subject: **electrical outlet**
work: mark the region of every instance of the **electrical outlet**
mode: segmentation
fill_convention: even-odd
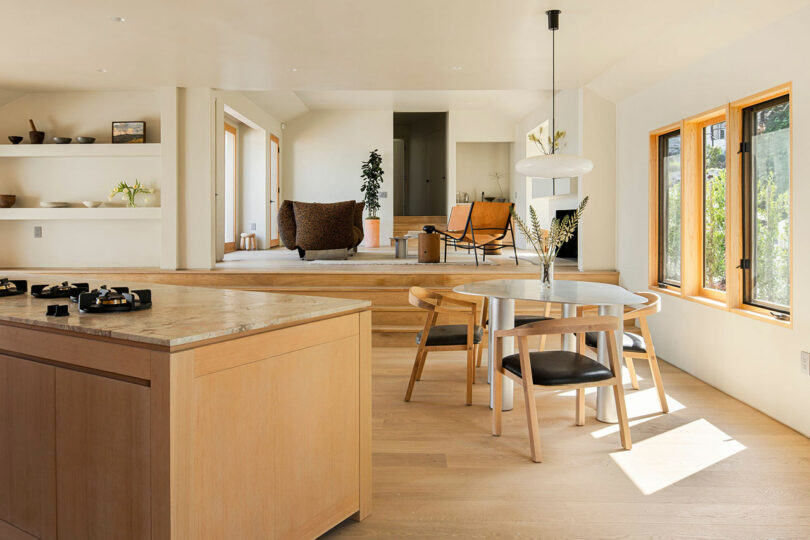
[[[384,199],[387,198],[387,191],[380,191],[379,193],[379,197],[380,199]]]
[[[810,352],[802,351],[801,354],[801,360],[800,362],[801,372],[806,375],[810,375]]]
[[[256,231],[257,227],[255,222],[253,224],[252,222],[250,228],[251,230],[252,231]]]
[[[42,226],[34,226],[34,231],[33,229],[34,237],[35,238],[42,238],[43,235]]]

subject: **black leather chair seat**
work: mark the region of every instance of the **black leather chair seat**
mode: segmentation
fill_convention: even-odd
[[[549,320],[553,318],[549,317],[533,315],[515,315],[514,320],[514,326],[517,327],[528,324],[545,320]]]
[[[552,386],[596,382],[612,378],[613,374],[608,368],[584,355],[569,351],[544,351],[530,353],[533,383],[537,385]],[[522,378],[520,359],[518,353],[503,358],[503,365],[504,369]]]
[[[463,345],[467,345],[467,325],[459,324],[457,325],[439,325],[431,327],[429,331],[426,346],[440,346]],[[483,335],[483,329],[479,326],[475,326],[474,331],[474,344],[480,343]],[[416,336],[416,343],[420,344],[422,336],[421,329]]]
[[[641,353],[646,353],[646,348],[645,343],[641,335],[631,332],[624,332],[622,345],[624,351],[636,352]],[[585,338],[585,344],[590,347],[595,348],[597,347],[598,332],[587,332]]]

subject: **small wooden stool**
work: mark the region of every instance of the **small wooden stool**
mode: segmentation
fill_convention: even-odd
[[[418,263],[440,263],[440,238],[438,234],[434,233],[420,233],[418,241]]]
[[[255,233],[241,233],[240,237],[240,250],[257,250],[256,243]]]

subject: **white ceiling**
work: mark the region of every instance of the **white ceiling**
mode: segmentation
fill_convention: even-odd
[[[326,107],[331,103],[354,108],[359,103],[402,104],[401,111],[411,107],[442,107],[445,102],[535,100],[538,93],[499,93],[494,91],[543,91],[551,88],[551,34],[546,27],[545,9],[561,8],[561,28],[557,35],[557,87],[568,89],[586,84],[615,101],[652,83],[696,59],[806,5],[810,0],[499,0],[293,0],[37,0],[4,1],[0,29],[4,44],[0,56],[0,88],[11,90],[112,89],[165,86],[195,86],[276,93],[252,94],[254,101],[275,103],[287,110]],[[125,23],[112,22],[115,16],[127,18]],[[348,91],[367,91],[352,97]]]

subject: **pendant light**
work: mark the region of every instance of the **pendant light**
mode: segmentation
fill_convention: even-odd
[[[515,167],[517,172],[525,176],[543,178],[564,178],[580,176],[589,172],[593,169],[593,162],[585,157],[574,155],[556,153],[554,141],[548,154],[533,156],[518,161]],[[559,18],[560,10],[550,10],[546,12],[548,19],[548,27],[552,34],[552,121],[551,138],[554,139],[556,133],[555,102],[556,89],[555,84],[555,33],[559,26]]]

